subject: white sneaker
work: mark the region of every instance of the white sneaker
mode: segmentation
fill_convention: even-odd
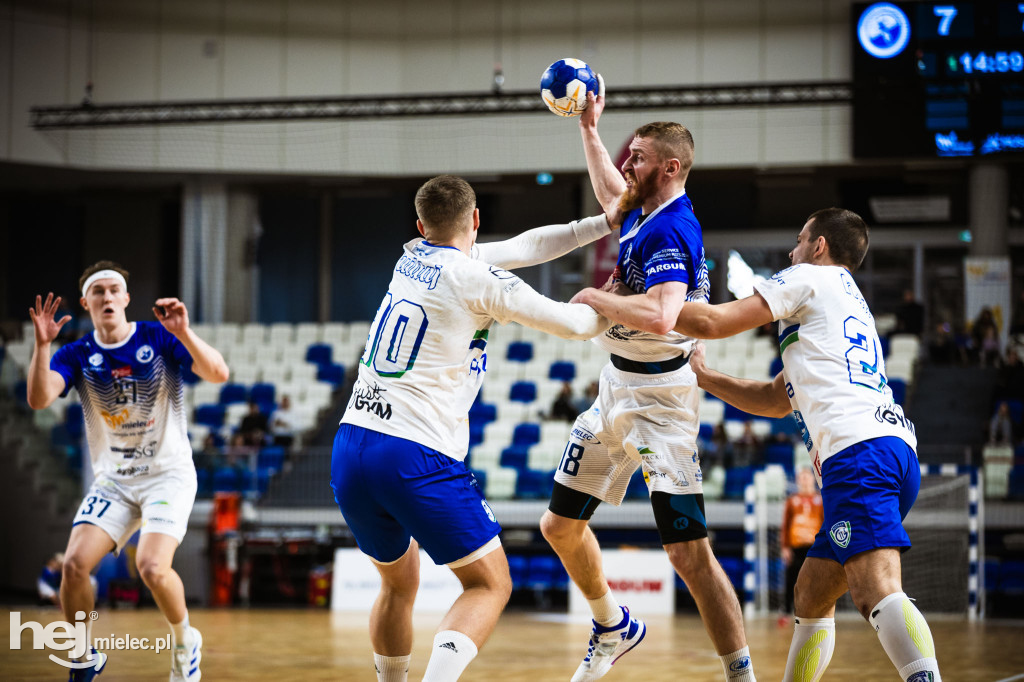
[[[600,678],[607,674],[614,663],[622,656],[637,646],[646,635],[646,625],[640,620],[630,616],[628,608],[622,606],[623,620],[615,627],[604,627],[595,622],[585,658],[572,677],[572,682],[591,682]]]
[[[172,667],[170,675],[170,682],[199,682],[201,678],[201,673],[199,666],[201,659],[202,635],[196,628],[190,627],[185,639],[185,646],[176,646],[172,654]]]

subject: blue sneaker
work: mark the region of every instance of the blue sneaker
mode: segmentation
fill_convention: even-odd
[[[108,659],[106,654],[97,652],[96,648],[92,648],[91,666],[86,668],[71,669],[69,677],[69,682],[89,682],[98,676],[104,669]]]
[[[170,675],[170,682],[199,682],[201,678],[201,673],[199,666],[201,659],[202,636],[196,628],[190,627],[186,635],[184,645],[175,646],[172,655],[172,667]]]
[[[623,620],[614,627],[604,627],[595,622],[585,658],[572,677],[572,682],[591,682],[605,676],[617,660],[637,646],[646,635],[646,625],[640,620],[630,616],[628,608],[622,606]]]

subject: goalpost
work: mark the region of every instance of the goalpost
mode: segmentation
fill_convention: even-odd
[[[971,467],[951,465],[921,465],[921,488],[916,502],[904,522],[913,547],[902,555],[902,575],[904,590],[925,614],[938,613],[967,616],[971,620],[984,615],[984,578],[982,568],[984,525],[979,471]],[[783,613],[785,598],[785,565],[782,558],[780,534],[785,496],[779,496],[755,476],[755,482],[746,488],[744,525],[745,541],[744,611],[747,616]],[[856,612],[848,592],[837,602],[837,612]]]

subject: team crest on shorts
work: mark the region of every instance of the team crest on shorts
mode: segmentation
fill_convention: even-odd
[[[847,548],[850,542],[852,532],[851,525],[848,521],[842,521],[834,524],[830,530],[830,536],[835,545],[843,549]]]

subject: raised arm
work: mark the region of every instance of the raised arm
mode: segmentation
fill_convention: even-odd
[[[793,409],[789,400],[784,377],[781,372],[770,382],[736,378],[708,368],[705,363],[704,343],[697,343],[690,355],[689,364],[697,378],[698,384],[702,389],[741,410],[751,414],[772,418],[781,418],[791,413]]]
[[[609,234],[613,229],[605,215],[601,215],[563,224],[550,225],[532,229],[507,240],[476,245],[475,257],[487,263],[492,264],[504,269],[512,269],[527,267],[552,260],[603,237]]]
[[[229,370],[221,354],[215,349],[197,336],[189,325],[188,314],[184,303],[175,298],[162,298],[157,300],[153,312],[164,327],[182,343],[191,355],[193,363],[192,370],[201,378],[212,383],[223,383],[229,379]]]
[[[705,339],[717,339],[733,336],[744,331],[757,328],[775,319],[767,302],[758,292],[749,297],[726,303],[713,305],[699,302],[688,302],[679,312],[674,327],[675,331],[694,338]]]
[[[51,291],[44,302],[37,294],[34,308],[30,308],[29,314],[34,326],[35,343],[27,377],[27,400],[32,409],[44,409],[53,403],[65,389],[66,383],[63,376],[50,368],[50,345],[64,325],[72,319],[67,314],[58,321],[53,319],[61,301],[61,297],[54,298]]]
[[[617,204],[620,197],[628,187],[620,171],[615,166],[597,131],[597,124],[605,105],[605,91],[603,78],[598,75],[600,85],[597,97],[592,92],[587,94],[588,105],[580,117],[580,127],[589,176],[597,199],[606,212],[612,211]]]

